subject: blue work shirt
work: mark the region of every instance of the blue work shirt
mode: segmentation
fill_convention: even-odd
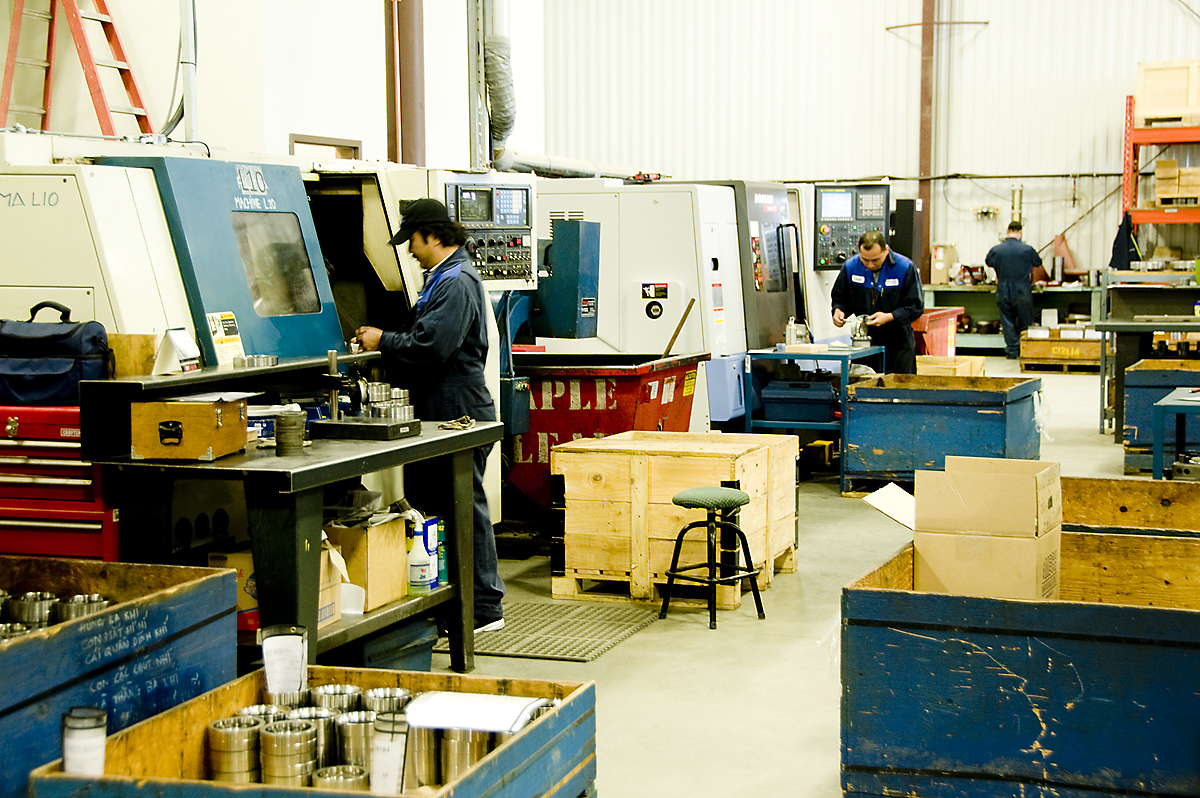
[[[886,312],[894,315],[894,321],[881,326],[869,328],[872,342],[886,347],[913,350],[915,345],[911,324],[924,312],[924,303],[919,274],[910,259],[890,250],[879,272],[872,272],[863,264],[858,254],[850,258],[839,273],[831,293],[832,310],[841,309],[846,316],[853,314],[868,316],[876,312]],[[893,355],[889,350],[888,357],[891,362]]]
[[[417,418],[436,422],[468,415],[479,420],[496,420],[495,408],[485,382],[484,367],[488,350],[486,313],[490,311],[480,277],[464,247],[459,247],[444,261],[429,272],[408,324],[401,330],[382,333],[380,345],[394,382],[407,387]]]
[[[1015,237],[1008,237],[992,248],[985,257],[985,264],[997,270],[998,297],[1031,297],[1031,276],[1033,268],[1042,265],[1042,259],[1036,250]]]

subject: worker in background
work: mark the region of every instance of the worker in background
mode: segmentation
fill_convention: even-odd
[[[424,283],[410,318],[398,330],[386,332],[374,327],[358,327],[356,339],[366,351],[382,351],[386,365],[407,383],[415,413],[423,422],[451,421],[465,416],[482,421],[497,420],[494,404],[486,385],[484,367],[488,348],[486,318],[491,309],[480,278],[465,247],[466,235],[463,227],[449,218],[445,205],[433,199],[415,200],[403,212],[399,232],[388,242],[396,247],[407,242],[409,251],[424,271]],[[504,626],[501,600],[506,589],[498,573],[496,545],[483,483],[485,466],[492,444],[473,450],[474,540],[474,610],[476,631],[496,631]],[[448,517],[452,504],[451,487],[442,475],[430,475],[417,468],[406,469],[406,493],[420,510],[427,502],[441,517]]]
[[[832,290],[832,315],[835,326],[841,328],[851,314],[865,317],[872,344],[884,346],[887,372],[892,373],[916,374],[916,357],[914,335],[911,325],[925,310],[919,274],[910,259],[890,250],[882,232],[869,230],[859,238],[859,254],[850,258],[839,272]]]
[[[1022,241],[1022,224],[1018,221],[1011,221],[1008,226],[1005,239],[991,249],[986,256],[985,264],[995,269],[997,282],[997,303],[1000,314],[1007,359],[1019,359],[1021,333],[1031,325],[1034,317],[1032,297],[1033,269],[1043,264],[1036,250]]]

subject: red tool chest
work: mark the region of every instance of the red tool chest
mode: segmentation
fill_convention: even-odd
[[[106,503],[103,490],[101,468],[81,459],[79,407],[26,407],[0,406],[0,553],[77,557],[116,561],[118,557],[118,511]]]

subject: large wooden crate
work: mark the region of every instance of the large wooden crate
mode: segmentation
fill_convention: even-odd
[[[1147,62],[1138,64],[1134,111],[1135,115],[1135,127],[1191,127],[1200,125],[1200,59],[1161,62]]]
[[[553,578],[553,596],[604,601],[659,601],[659,586],[666,582],[676,536],[685,524],[705,518],[705,512],[675,507],[671,498],[681,490],[736,480],[751,499],[740,511],[739,524],[748,539],[761,587],[769,587],[773,573],[794,570],[795,515],[795,469],[799,451],[797,437],[788,435],[647,432],[633,431],[598,439],[582,439],[554,447],[551,454],[551,471],[564,477],[566,506],[565,525],[565,576]],[[704,534],[691,532],[681,552],[680,564],[700,563],[707,558]],[[728,610],[740,606],[741,586],[723,586],[718,589],[718,605]],[[588,590],[591,582],[600,583],[600,590]]]
[[[1048,330],[1049,337],[1032,337],[1028,330],[1022,332],[1020,344],[1020,357],[1024,360],[1058,360],[1077,361],[1098,364],[1100,359],[1103,341],[1099,338],[1063,337],[1061,328],[1052,328]],[[1069,332],[1082,335],[1086,330],[1074,329]]]
[[[0,645],[0,740],[4,744],[0,759],[0,798],[25,796],[30,769],[61,756],[61,716],[73,705],[99,706],[107,709],[109,731],[120,730],[228,681],[236,676],[235,572],[226,569],[192,568],[61,559],[0,556],[0,586],[12,593],[35,590],[61,594],[98,593],[111,600],[108,608],[101,613],[51,626]]]
[[[1060,600],[1038,602],[919,593],[913,590],[913,550],[910,544],[874,571],[842,589],[842,783],[845,796],[902,795],[917,798],[1122,795],[1177,796],[1200,794],[1200,691],[1195,688],[1200,667],[1200,538],[1066,532],[1062,534]]]
[[[418,693],[433,690],[467,693],[486,693],[562,700],[559,706],[534,721],[481,760],[455,781],[427,794],[439,798],[527,798],[534,795],[549,798],[576,798],[591,791],[596,775],[595,684],[493,678],[380,670],[309,666],[309,685],[352,684],[365,688],[403,687]],[[214,720],[234,715],[240,708],[260,702],[265,683],[263,671],[256,671],[108,738],[104,777],[69,776],[61,772],[61,761],[38,768],[31,777],[34,798],[195,798],[200,795],[216,798],[238,798],[250,795],[275,798],[298,795],[295,788],[266,785],[241,785],[205,780],[205,726]]]

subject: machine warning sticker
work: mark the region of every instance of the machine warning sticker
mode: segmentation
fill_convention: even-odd
[[[685,397],[693,395],[695,386],[697,371],[689,371],[685,376],[685,378],[682,395]]]
[[[642,284],[642,298],[647,299],[664,299],[668,298],[668,289],[667,284],[663,283],[657,284]]]
[[[236,318],[232,312],[226,311],[206,314],[209,330],[216,352],[218,364],[223,365],[232,365],[235,357],[244,357],[245,355]]]
[[[581,299],[580,316],[583,318],[592,318],[596,317],[597,311],[597,299],[594,297],[585,297]]]
[[[652,401],[657,399],[659,385],[658,381],[653,381],[648,384],[647,387],[649,394],[649,399]]]
[[[662,404],[667,404],[673,401],[675,391],[676,377],[672,376],[664,379],[663,388]]]
[[[722,283],[711,283],[713,306],[714,310],[723,310],[724,305],[723,300],[723,288]]]

